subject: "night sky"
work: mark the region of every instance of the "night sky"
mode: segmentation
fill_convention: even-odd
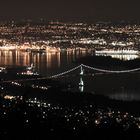
[[[117,21],[122,20],[139,20],[140,22],[140,4],[139,0],[131,0],[133,1],[127,0],[4,0],[0,0],[0,20],[6,19],[14,19],[31,18],[36,19],[40,18],[53,19],[74,20],[95,20],[113,20]]]

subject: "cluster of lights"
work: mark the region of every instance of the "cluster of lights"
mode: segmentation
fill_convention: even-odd
[[[127,49],[129,50],[121,50],[117,49],[119,50],[107,49],[103,49],[105,50],[97,51],[96,50],[96,54],[125,54],[132,55],[140,53],[138,52],[140,51],[133,50]]]
[[[63,44],[67,43],[68,48],[75,48],[75,46],[85,48],[85,45],[90,46],[89,48],[94,48],[95,46],[102,47],[106,47],[117,48],[118,46],[124,48],[124,47],[128,47],[134,49],[135,44],[139,44],[140,42],[140,37],[139,39],[140,31],[140,25],[131,25],[129,24],[124,26],[118,25],[99,24],[99,23],[95,24],[75,23],[50,22],[46,25],[34,25],[30,24],[27,35],[26,34],[26,30],[27,24],[22,24],[24,25],[19,27],[15,24],[11,23],[11,27],[7,24],[1,25],[0,28],[1,36],[2,36],[0,40],[1,45],[0,49],[5,50],[23,50],[36,51],[40,51],[44,50],[48,52],[58,52],[62,49],[67,49],[67,47]],[[126,39],[125,35],[129,36]],[[13,37],[9,39],[9,35],[10,37],[12,36]],[[33,36],[35,35],[36,37]],[[24,36],[23,35],[24,32]],[[23,40],[24,37],[24,41]]]
[[[36,72],[33,72],[28,70],[28,71],[20,73],[16,73],[19,75],[40,75]]]
[[[12,100],[10,101],[19,99],[22,100],[23,98],[23,96],[15,96],[9,95],[5,95],[3,98],[7,100]]]
[[[4,98],[5,99],[7,100],[11,100],[16,99],[16,96],[5,95]]]
[[[2,67],[0,67],[0,72],[5,72],[6,70],[6,68]]]
[[[29,106],[33,106],[37,105],[37,107],[45,107],[43,108],[51,107],[51,104],[49,103],[44,102],[39,100],[36,98],[31,98],[26,101],[26,102]]]
[[[21,86],[21,84],[17,82],[11,82],[12,85]]]
[[[129,129],[134,123],[136,125],[139,130],[140,128],[140,119],[139,117],[135,117],[126,112],[125,113],[118,111],[114,111],[109,108],[108,110],[100,109],[98,109],[91,104],[92,105],[86,106],[88,105],[81,107],[83,108],[76,109],[74,106],[73,108],[67,107],[62,107],[59,105],[55,105],[55,106],[45,102],[37,100],[37,98],[33,98],[35,99],[29,99],[27,102],[29,107],[30,106],[34,107],[36,104],[38,108],[39,107],[41,112],[40,117],[44,118],[42,119],[47,119],[49,112],[53,113],[52,114],[64,119],[69,125],[73,125],[71,129],[75,131],[77,129],[81,126],[88,126],[89,124],[98,127],[104,125],[108,126],[111,122],[111,120],[114,120],[114,122],[124,127],[122,128],[125,130]]]
[[[122,126],[123,130],[126,131],[134,125],[137,126],[138,130],[140,129],[140,117],[136,117],[132,115],[127,112],[115,111],[110,108],[105,108],[105,109],[97,107],[92,104],[86,105],[79,107],[62,106],[58,104],[50,104],[49,102],[42,100],[37,99],[39,98],[30,98],[26,100],[26,104],[27,104],[29,108],[33,108],[38,111],[37,112],[36,116],[43,119],[40,120],[45,122],[43,123],[45,123],[49,116],[54,116],[57,118],[61,118],[67,126],[70,126],[66,129],[70,129],[74,131],[75,131],[84,127],[88,128],[88,125],[99,128],[103,126],[109,127],[112,122],[112,121],[119,126]],[[7,100],[11,101],[15,101],[20,98],[22,99],[22,97],[11,96],[9,95],[5,95],[4,98],[6,100],[3,105],[3,115],[8,115],[8,108],[15,102],[7,102]],[[23,114],[25,117],[25,123],[28,124],[30,123],[29,110],[27,110],[23,112]],[[51,129],[53,130],[56,129],[52,127]]]
[[[84,44],[93,44],[96,45],[94,44],[99,45],[107,45],[107,43],[104,39],[100,39],[94,40],[91,38],[90,39],[86,38],[83,38],[78,41],[75,41],[75,43]],[[74,41],[73,40],[73,42],[74,42]]]
[[[43,90],[47,90],[48,88],[44,86],[34,85],[32,85],[32,88],[42,89]]]

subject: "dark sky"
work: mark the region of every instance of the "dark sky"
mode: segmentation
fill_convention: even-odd
[[[7,19],[14,19],[31,18],[35,19],[36,18],[58,19],[67,19],[71,20],[75,19],[80,20],[78,19],[87,20],[113,20],[117,21],[122,20],[140,20],[140,0],[131,0],[133,1],[127,0],[4,0],[0,0],[0,20]]]

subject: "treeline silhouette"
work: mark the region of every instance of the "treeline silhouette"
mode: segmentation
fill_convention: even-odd
[[[80,63],[95,67],[100,67],[98,68],[106,67],[104,68],[108,67],[115,68],[121,67],[121,68],[123,67],[125,69],[132,68],[136,68],[140,67],[140,58],[139,58],[132,60],[125,61],[115,58],[110,57],[112,56],[86,56],[88,57],[83,57],[77,60],[76,63]]]

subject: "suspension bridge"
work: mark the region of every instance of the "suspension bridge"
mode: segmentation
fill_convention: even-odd
[[[55,78],[59,78],[59,77],[67,75],[79,69],[80,71],[79,75],[81,76],[80,81],[80,83],[78,84],[83,85],[82,76],[84,76],[84,73],[85,69],[92,70],[91,74],[92,73],[99,72],[104,74],[105,73],[117,73],[115,74],[124,73],[132,73],[140,71],[140,68],[130,69],[126,70],[122,70],[118,71],[117,69],[117,71],[113,70],[102,69],[90,66],[83,64],[81,64],[73,68],[57,74],[51,76],[47,76],[36,78],[25,79],[17,80],[12,80],[13,81],[21,82],[23,81],[27,81],[40,80],[51,79]],[[10,80],[8,81],[2,81],[5,82],[11,82],[11,80]]]
[[[90,70],[97,71],[95,72],[109,73],[119,73],[117,74],[122,73],[128,73],[140,71],[140,68],[131,69],[127,70],[123,70],[117,71],[113,70],[109,70],[97,68],[82,64],[81,64],[77,66],[64,72],[48,77],[51,78],[55,78],[65,75],[74,71],[78,69],[81,69],[80,74],[80,75],[84,75],[84,68],[86,68]]]
[[[84,81],[83,82],[84,70],[85,68],[91,70],[95,72],[96,70],[96,72],[107,73],[118,73],[116,74],[123,73],[127,73],[136,72],[140,70],[140,68],[131,69],[127,70],[116,71],[103,69],[97,68],[82,64],[81,64],[78,66],[73,68],[61,73],[48,77],[51,78],[57,78],[61,76],[63,76],[72,72],[78,69],[80,69],[80,74],[79,72],[80,78],[79,87],[81,91],[83,91]]]

